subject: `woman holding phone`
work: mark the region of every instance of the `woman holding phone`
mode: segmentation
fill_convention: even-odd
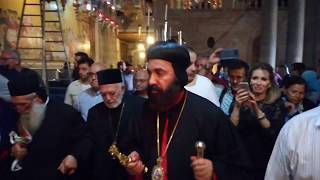
[[[256,180],[263,180],[268,161],[270,156],[277,136],[284,123],[284,118],[286,109],[283,102],[280,97],[280,90],[275,87],[273,82],[274,76],[272,67],[268,64],[261,63],[253,67],[249,74],[249,79],[250,91],[246,88],[242,87],[236,92],[234,107],[230,118],[232,122],[237,128],[241,139],[250,157],[254,167],[253,171]]]

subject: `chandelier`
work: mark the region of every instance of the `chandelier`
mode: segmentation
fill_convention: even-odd
[[[73,0],[73,5],[72,3],[75,12],[78,17],[81,12],[84,15],[90,15],[85,17],[90,17],[96,20],[101,26],[104,30],[107,26],[108,27],[112,28],[112,30],[119,28],[119,20],[116,15],[117,11],[116,5],[115,5],[114,1],[108,0]]]
[[[223,6],[223,0],[184,0],[183,3],[183,8],[188,10],[193,9],[221,9]]]

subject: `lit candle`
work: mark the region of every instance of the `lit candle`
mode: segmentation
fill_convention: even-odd
[[[168,4],[165,4],[165,19],[164,17],[165,21],[167,21],[167,17],[168,9]]]
[[[138,36],[140,37],[141,36],[141,32],[142,28],[141,26],[138,26]]]
[[[164,37],[163,35],[164,39],[162,40],[167,41],[167,34],[168,28],[167,30],[168,26],[168,22],[166,20],[164,23],[164,28],[163,33]]]
[[[150,25],[150,8],[148,6],[147,15],[147,27],[151,26]]]
[[[182,30],[178,31],[178,39],[179,45],[182,45],[182,31],[180,31]]]
[[[154,30],[155,36],[155,41],[159,40],[160,38],[159,39],[160,34],[158,30]]]

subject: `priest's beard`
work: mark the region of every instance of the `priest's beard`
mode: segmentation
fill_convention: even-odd
[[[112,109],[116,108],[121,104],[123,96],[123,93],[120,95],[119,96],[116,100],[117,101],[113,102],[106,101],[105,104],[108,108]]]
[[[22,123],[23,127],[27,129],[32,135],[37,131],[41,124],[43,119],[44,119],[46,108],[46,104],[33,103],[30,112],[21,114],[20,117],[20,122]]]
[[[151,108],[160,111],[165,111],[171,107],[176,99],[177,96],[181,90],[181,85],[177,82],[179,81],[176,81],[172,83],[172,85],[165,91],[164,91],[159,87],[155,85],[151,86],[148,87],[148,95],[150,100],[150,104]],[[155,91],[158,93],[151,93],[151,91]]]

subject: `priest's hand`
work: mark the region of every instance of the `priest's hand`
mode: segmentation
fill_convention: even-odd
[[[212,161],[208,159],[196,157],[197,156],[191,156],[191,167],[192,165],[194,175],[196,180],[212,180],[214,176],[213,169]]]
[[[78,166],[77,164],[77,160],[74,156],[70,155],[67,155],[61,163],[58,168],[59,171],[63,174],[72,175],[76,170]]]
[[[131,175],[138,175],[142,173],[144,169],[145,166],[140,159],[140,154],[135,151],[134,151],[130,153],[128,157],[130,158],[130,160],[126,168],[127,172]]]
[[[11,155],[17,159],[20,160],[24,159],[28,152],[27,147],[26,148],[25,144],[19,143],[15,143],[11,148]]]

